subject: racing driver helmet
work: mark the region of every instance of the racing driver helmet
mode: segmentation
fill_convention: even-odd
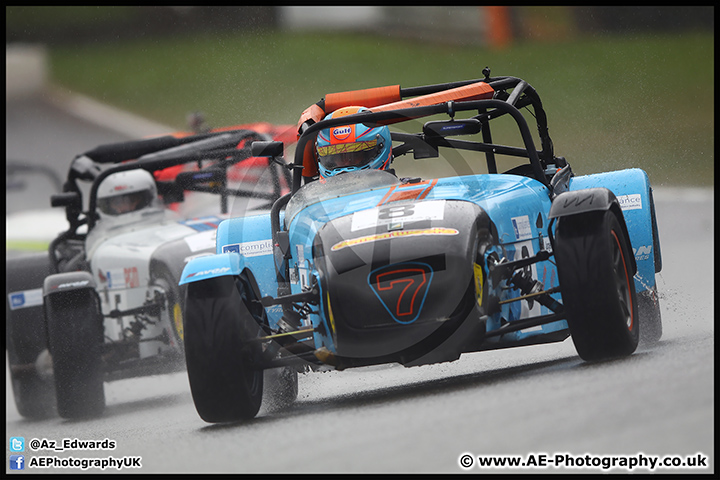
[[[321,177],[326,178],[342,173],[368,169],[377,169],[388,170],[392,157],[392,142],[388,126],[381,126],[372,128],[360,123],[361,124],[343,125],[321,130],[318,135],[316,142],[316,148],[318,159],[318,168]],[[366,107],[348,106],[337,110],[327,115],[324,119],[339,118],[345,116],[368,111]]]
[[[98,188],[97,195],[97,205],[101,216],[115,217],[151,207],[159,207],[156,183],[151,173],[141,169],[113,173],[104,179]]]

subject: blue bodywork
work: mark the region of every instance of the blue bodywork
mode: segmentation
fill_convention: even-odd
[[[414,190],[423,198],[422,202],[472,202],[488,213],[497,229],[499,243],[491,249],[509,261],[534,255],[541,250],[551,250],[547,229],[551,200],[548,187],[533,179],[515,175],[486,174],[429,180],[402,186],[406,192]],[[194,258],[185,266],[180,285],[219,276],[238,275],[246,269],[252,272],[262,296],[275,296],[279,293],[276,269],[282,267],[274,255],[269,213],[242,218],[224,220],[218,228],[216,255]],[[312,255],[313,243],[320,228],[331,220],[376,208],[397,185],[374,185],[375,179],[368,179],[368,184],[356,183],[356,191],[339,196],[330,190],[326,198],[317,198],[294,213],[288,228],[291,257],[289,263],[291,293],[296,294],[310,286],[317,273]],[[650,185],[646,173],[638,168],[619,171],[574,177],[569,182],[569,191],[600,187],[608,188],[618,198],[629,233],[638,270],[634,278],[637,291],[647,290],[655,286],[655,273],[659,268],[655,261],[656,238]],[[501,311],[489,317],[486,326],[488,332],[498,329],[504,320],[511,322],[533,315],[544,315],[551,312],[537,302],[530,309],[527,302],[513,302],[503,305]],[[489,342],[518,342],[534,336],[567,329],[566,321],[559,321],[490,338]],[[309,315],[306,322],[314,327],[324,324],[325,329],[316,329],[314,340],[318,349],[323,346],[334,352],[333,337],[317,331],[331,332],[328,312],[324,311],[325,303],[321,303],[320,312]],[[557,286],[557,272],[551,260],[532,265],[532,273],[547,289]],[[283,313],[278,305],[266,309],[271,328],[275,328]],[[508,290],[500,298],[519,295],[518,290]],[[406,200],[398,204],[416,204],[418,201]]]

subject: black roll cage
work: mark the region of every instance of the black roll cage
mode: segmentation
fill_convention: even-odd
[[[405,143],[392,149],[395,156],[414,151],[417,157],[418,151],[427,148],[438,150],[439,146],[473,151],[484,152],[489,173],[498,173],[494,154],[500,154],[528,158],[533,177],[547,187],[552,197],[552,188],[545,171],[552,164],[563,168],[566,164],[564,157],[555,157],[552,140],[549,135],[546,114],[536,90],[524,80],[516,77],[489,77],[489,68],[482,72],[487,75],[483,80],[473,80],[401,89],[402,96],[412,96],[438,92],[483,81],[492,87],[495,92],[492,99],[448,102],[432,105],[377,112],[364,112],[333,119],[323,120],[308,126],[304,125],[297,143],[293,163],[287,166],[292,170],[292,191],[274,201],[270,214],[273,244],[279,247],[283,254],[277,254],[279,260],[285,255],[286,233],[281,231],[280,213],[289,200],[303,186],[303,181],[308,182],[314,179],[303,176],[304,154],[307,143],[314,140],[321,130],[342,125],[362,123],[369,126],[385,125],[408,119],[415,119],[440,114],[447,114],[452,120],[457,112],[477,110],[478,114],[472,117],[481,124],[482,142],[446,138],[442,136],[427,136],[423,133],[411,134],[391,132],[392,139]],[[525,148],[493,144],[489,121],[509,114],[516,122]],[[537,150],[527,122],[520,109],[532,105],[542,149]]]
[[[285,180],[289,186],[292,180],[287,169],[271,168],[274,191],[267,194],[227,188],[227,169],[252,156],[251,149],[252,140],[264,141],[273,140],[269,135],[245,128],[179,137],[168,136],[102,145],[75,157],[63,187],[63,193],[51,196],[51,206],[56,207],[62,206],[66,208],[66,214],[70,227],[51,242],[48,248],[53,269],[58,272],[57,246],[66,240],[80,240],[87,236],[76,231],[86,223],[90,232],[97,221],[97,190],[102,181],[110,175],[119,172],[140,169],[152,172],[180,165],[196,162],[199,170],[179,173],[174,181],[156,181],[160,195],[181,200],[184,191],[191,191],[220,194],[221,213],[227,213],[229,197],[253,197],[273,201],[281,196],[280,170],[285,176]],[[78,182],[82,180],[92,182],[89,194],[89,203],[87,212],[82,211],[82,193]],[[84,161],[83,169],[74,168],[75,162]],[[248,140],[242,149],[237,149],[237,145],[244,140]],[[203,178],[204,173],[212,176],[209,182]],[[115,164],[104,169],[99,166],[106,164]]]
[[[386,125],[407,119],[415,119],[438,114],[448,114],[452,120],[456,112],[477,110],[478,114],[472,117],[480,122],[483,141],[479,142],[426,136],[422,134],[409,134],[393,133],[391,138],[405,143],[393,149],[393,153],[398,154],[408,153],[423,144],[435,149],[439,146],[483,152],[485,153],[489,173],[497,173],[495,154],[501,154],[529,158],[534,178],[549,187],[545,171],[548,165],[557,163],[558,159],[554,155],[553,144],[548,132],[547,117],[538,94],[532,86],[522,79],[515,77],[487,77],[482,80],[475,80],[402,89],[403,95],[415,95],[437,92],[477,82],[483,81],[492,87],[495,93],[492,99],[447,102],[434,105],[414,107],[380,112],[365,112],[317,122],[305,129],[298,140],[293,165],[293,194],[302,186],[303,156],[307,142],[314,140],[320,130],[341,125],[360,123],[370,126]],[[509,114],[515,121],[519,129],[525,148],[493,144],[489,125],[490,120]],[[541,146],[541,150],[537,151],[526,120],[519,110],[528,106],[533,106]],[[564,158],[559,161],[564,165]],[[512,88],[511,94],[506,92]]]

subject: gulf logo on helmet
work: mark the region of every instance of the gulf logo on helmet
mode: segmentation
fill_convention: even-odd
[[[353,142],[354,138],[350,138],[353,133],[353,126],[348,125],[346,126],[340,126],[332,129],[331,134],[334,140],[341,141],[345,141],[349,139]]]
[[[344,142],[354,142],[357,137],[354,125],[347,125],[345,126],[339,126],[331,130],[331,144],[333,141]],[[338,118],[358,113],[362,107],[356,106],[347,106],[337,110],[330,116],[333,118]]]

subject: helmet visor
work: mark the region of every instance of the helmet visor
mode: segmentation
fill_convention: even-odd
[[[328,170],[345,167],[362,167],[372,162],[379,155],[382,145],[379,145],[377,139],[373,140],[322,146],[317,148],[319,162]]]
[[[151,191],[144,190],[141,191],[107,197],[98,200],[98,208],[104,213],[110,215],[119,215],[145,208],[151,205],[153,198]]]

